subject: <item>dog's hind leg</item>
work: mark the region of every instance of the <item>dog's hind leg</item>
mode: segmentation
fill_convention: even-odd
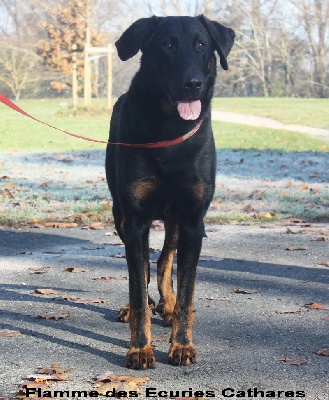
[[[165,221],[165,239],[163,248],[159,259],[157,263],[157,280],[160,297],[159,304],[154,308],[154,312],[158,312],[163,319],[166,326],[171,326],[172,324],[174,308],[176,301],[176,297],[173,290],[172,274],[174,257],[177,248],[178,232],[178,226],[172,221]]]
[[[128,352],[126,358],[126,367],[134,369],[140,369],[153,368],[156,366],[155,359],[151,345],[151,321],[150,308],[148,302],[149,259],[149,251],[148,238],[150,226],[150,221],[149,223],[139,218],[130,217],[123,222],[123,236],[126,249],[126,256],[129,272],[129,319],[131,334],[131,338]]]

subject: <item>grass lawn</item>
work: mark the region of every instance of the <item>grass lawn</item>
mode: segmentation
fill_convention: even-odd
[[[279,98],[215,98],[213,101],[213,110],[241,113],[271,118],[286,124],[298,124],[316,127],[329,128],[329,99]]]
[[[42,221],[79,221],[84,224],[96,221],[107,221],[111,214],[110,195],[106,184],[104,167],[105,145],[76,139],[18,114],[0,103],[0,224],[33,224]],[[299,133],[214,121],[213,126],[218,155],[218,168],[216,193],[207,217],[212,220],[231,221],[255,221],[254,214],[273,211],[276,219],[295,217],[323,221],[328,221],[329,192],[328,183],[328,143]],[[37,118],[66,131],[106,141],[108,137],[110,114],[105,108],[105,101],[95,102],[92,110],[79,112],[79,116],[73,116],[65,99],[20,101],[18,105]],[[273,100],[278,106],[280,99],[262,99],[263,107],[258,110],[264,113]],[[214,99],[226,104],[240,101],[240,113],[246,99]],[[311,124],[319,126],[322,115],[319,111]],[[260,99],[248,99],[250,104],[260,102]],[[296,99],[291,99],[291,110]],[[317,101],[309,99],[310,105]]]
[[[99,144],[74,138],[40,124],[17,113],[1,104],[0,106],[0,116],[1,120],[0,133],[0,145],[1,151],[21,152],[44,151],[61,151],[105,149],[105,144]],[[272,129],[262,128],[222,122],[213,122],[216,145],[220,148],[234,148],[273,149],[289,151],[313,150],[322,151],[328,151],[328,143],[297,133]],[[86,136],[100,140],[107,140],[110,120],[110,113],[104,109],[105,101],[99,101],[95,107],[100,107],[101,112],[97,112],[97,108],[92,109],[90,113],[83,113],[77,116],[72,115],[68,106],[69,101],[58,99],[53,100],[42,100],[20,101],[18,105],[34,116],[50,124],[73,133]],[[232,110],[234,101],[239,103],[239,113],[244,110],[248,112],[246,100],[251,103],[260,105],[261,99],[215,99],[215,104],[222,103],[227,105],[226,101],[232,102]],[[263,103],[273,102],[278,106],[280,99],[262,99]],[[313,118],[313,125],[320,125],[320,117]],[[265,113],[267,108],[263,104],[263,108],[259,108],[259,112]],[[308,99],[310,105],[319,100]],[[293,103],[302,99],[287,99]],[[287,108],[292,112],[293,106]]]

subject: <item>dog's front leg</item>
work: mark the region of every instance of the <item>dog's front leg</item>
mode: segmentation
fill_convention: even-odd
[[[131,332],[131,338],[128,352],[126,358],[126,367],[134,369],[140,369],[155,368],[156,364],[155,359],[151,345],[151,323],[150,308],[148,302],[148,273],[149,266],[148,262],[149,252],[148,242],[149,226],[150,225],[130,218],[129,222],[125,222],[123,232],[126,251],[126,256],[129,272],[129,291],[130,313],[129,319]]]
[[[196,269],[201,249],[204,228],[202,218],[195,221],[184,221],[179,224],[178,246],[177,253],[177,298],[174,310],[172,335],[171,338],[171,345],[168,355],[168,363],[174,365],[188,365],[196,362],[196,352],[192,340],[192,333],[194,317],[194,291],[195,285]]]

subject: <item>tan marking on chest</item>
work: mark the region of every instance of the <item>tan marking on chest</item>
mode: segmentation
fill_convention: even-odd
[[[156,177],[149,177],[140,180],[133,183],[132,188],[132,192],[133,196],[139,200],[141,200],[145,199],[158,188],[158,181]]]

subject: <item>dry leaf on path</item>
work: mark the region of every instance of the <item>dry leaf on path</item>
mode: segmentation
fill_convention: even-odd
[[[283,364],[288,365],[302,365],[307,363],[307,360],[303,357],[299,357],[301,358],[293,358],[291,359],[283,358],[279,361]]]
[[[48,295],[52,294],[52,295],[56,294],[60,294],[60,291],[55,290],[51,289],[37,289],[33,291],[33,294],[37,294]]]
[[[47,267],[30,267],[29,269],[31,272],[31,274],[43,274],[48,272],[51,271],[51,268]]]
[[[59,301],[75,301],[79,298],[75,296],[61,296],[59,297],[52,298],[52,300]]]
[[[105,303],[105,300],[97,298],[84,298],[86,299],[81,298],[81,299],[74,300],[75,303],[87,304],[100,303]]]
[[[327,261],[325,262],[319,263],[319,265],[323,265],[324,266],[329,267],[329,261]]]
[[[234,288],[232,291],[233,293],[244,294],[254,294],[259,292],[256,290],[242,289],[238,288]]]
[[[199,261],[203,261],[216,262],[223,261],[224,259],[219,257],[213,256],[207,256],[201,255],[199,259]]]
[[[87,272],[88,270],[80,268],[70,267],[66,268],[63,270],[67,272],[76,273]]]
[[[264,218],[269,219],[273,218],[276,214],[272,211],[268,211],[270,212],[257,213],[253,215],[253,218],[257,219]]]
[[[313,350],[313,353],[319,355],[324,356],[328,356],[329,358],[329,348],[325,349],[323,349]]]
[[[77,223],[59,222],[49,222],[44,224],[44,226],[47,228],[66,229],[74,228],[78,227],[78,225]]]
[[[105,276],[101,276],[103,277],[92,278],[92,280],[101,281],[118,280],[128,280],[128,277],[121,277]]]
[[[291,310],[274,310],[275,313],[280,314],[292,314],[301,313],[301,309],[293,309]]]
[[[69,380],[69,376],[58,374],[60,375],[52,374],[36,374],[25,377],[28,379],[32,379],[37,383],[41,383],[49,381],[65,381]]]
[[[47,319],[53,319],[57,320],[59,319],[63,319],[69,316],[69,313],[67,312],[52,312],[37,316],[37,318],[49,320]]]
[[[130,393],[128,392],[135,392],[138,394],[142,394],[142,393],[139,388],[134,382],[130,382],[112,381],[113,382],[100,383],[96,385],[95,384],[95,388],[99,394],[109,397],[113,394],[120,392],[124,392],[128,394]]]
[[[71,370],[71,368],[62,368],[54,364],[53,366],[47,367],[43,367],[37,368],[37,373],[39,374],[56,375],[60,375],[65,373]]]
[[[329,310],[329,305],[325,304],[317,303],[308,303],[310,304],[305,304],[304,306],[309,309],[320,310]]]
[[[104,226],[103,223],[99,222],[94,222],[96,223],[92,223],[89,227],[89,229],[94,230],[102,230],[106,228]]]
[[[4,329],[0,330],[0,336],[3,337],[14,337],[21,336],[21,333],[18,331],[11,330],[7,329]]]
[[[292,246],[287,248],[284,250],[291,251],[295,251],[308,250],[311,248],[307,246],[303,246],[295,247]]]

